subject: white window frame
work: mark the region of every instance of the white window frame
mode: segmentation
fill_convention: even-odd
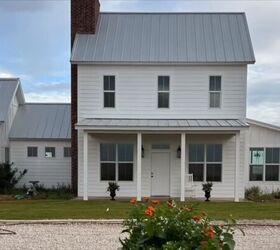
[[[27,146],[27,158],[37,158],[38,156],[38,147],[36,146]],[[29,156],[28,153],[28,149],[30,148],[36,148],[37,150],[37,155],[35,156],[31,155],[33,156]]]
[[[103,108],[106,109],[115,109],[116,107],[116,76],[114,75],[103,75],[103,80],[102,78],[103,82],[102,86],[103,90]],[[114,77],[115,84],[114,88],[115,86],[114,90],[105,90],[104,86],[105,78],[106,77]],[[112,107],[105,107],[105,93],[114,93],[114,106]]]
[[[206,143],[208,144],[202,143],[190,143],[188,146],[188,150],[190,150],[190,145],[203,145],[204,147],[204,161],[202,162],[193,162],[189,161],[188,164],[188,171],[189,175],[190,173],[189,165],[192,164],[203,164],[203,181],[194,181],[197,182],[207,182],[207,165],[210,164],[221,164],[221,181],[212,181],[210,182],[218,183],[222,183],[223,179],[223,158],[224,160],[223,153],[223,144],[221,143]],[[210,145],[222,145],[222,161],[220,162],[208,162],[207,159],[207,146]],[[189,160],[189,157],[188,158]]]
[[[45,149],[44,153],[45,152],[44,154],[45,158],[49,159],[53,159],[56,158],[56,147],[50,146],[46,146]],[[47,148],[54,148],[54,156],[47,156],[46,154]]]
[[[263,164],[252,164],[251,162],[251,158],[249,161],[249,178],[248,178],[250,182],[269,182],[267,183],[274,182],[280,182],[280,162],[278,163],[266,163],[266,149],[271,148],[280,148],[278,147],[250,147],[249,150],[249,157],[251,153],[251,149],[258,148],[258,149],[262,149],[264,153],[264,160]],[[275,180],[266,180],[266,166],[276,166],[277,164],[279,169],[278,174],[278,180],[274,181]],[[262,166],[263,168],[262,180],[250,180],[250,172],[251,166]],[[279,154],[280,154],[280,150],[279,149]],[[280,155],[279,156],[280,159]]]
[[[222,105],[222,79],[223,79],[222,75],[210,75],[209,78],[208,88],[209,90],[209,108],[212,109],[221,109]],[[219,91],[215,90],[210,90],[210,81],[211,77],[220,77],[221,79],[221,87]],[[221,104],[217,107],[211,107],[211,94],[219,94],[219,104]]]
[[[132,143],[113,143],[108,142],[104,143],[100,143],[99,147],[100,151],[99,156],[100,160],[100,169],[99,180],[102,182],[114,181],[121,182],[133,182],[134,180],[134,144]],[[121,144],[126,144],[133,145],[133,157],[132,161],[119,161],[118,158],[118,146]],[[115,155],[116,153],[115,160],[116,161],[102,161],[101,158],[101,144],[114,144],[116,149]],[[102,166],[101,165],[103,163],[114,163],[115,165],[115,180],[102,180],[101,175],[101,170]],[[132,180],[119,180],[119,174],[118,169],[119,171],[119,164],[121,163],[125,163],[132,164]]]
[[[68,158],[71,157],[71,147],[64,147],[63,150],[63,154],[64,158]],[[66,153],[65,149],[66,150],[68,151],[69,149],[69,154],[70,152],[69,156],[65,156],[65,151]]]
[[[158,109],[169,109],[170,107],[170,76],[168,75],[158,75],[157,80],[157,106]],[[167,90],[159,90],[159,77],[168,77],[169,81],[169,88],[168,92]],[[168,107],[159,107],[159,94],[161,93],[167,93],[168,95]]]

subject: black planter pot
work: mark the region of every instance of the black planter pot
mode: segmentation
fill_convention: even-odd
[[[211,196],[211,191],[205,191],[205,196],[206,200],[204,201],[211,201],[209,199]]]

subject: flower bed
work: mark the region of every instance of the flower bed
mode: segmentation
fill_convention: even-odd
[[[194,207],[182,206],[178,206],[173,200],[162,204],[157,200],[150,200],[146,197],[144,202],[138,203],[135,198],[130,201],[135,207],[132,212],[131,218],[125,221],[123,233],[126,233],[127,237],[122,240],[121,239],[122,249],[162,249],[167,250],[190,249],[234,249],[235,243],[233,237],[235,226],[235,222],[227,223],[224,225],[212,225],[206,213],[197,211]]]

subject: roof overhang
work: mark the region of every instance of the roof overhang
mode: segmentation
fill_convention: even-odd
[[[248,124],[240,120],[232,119],[118,119],[96,118],[88,118],[81,121],[77,123],[75,127],[79,130],[90,131],[99,132],[97,133],[106,132],[131,132],[142,131],[147,133],[151,132],[156,133],[168,132],[169,133],[188,132],[195,133],[199,132],[200,133],[217,132],[228,133],[237,132],[242,129],[246,129],[249,127]]]

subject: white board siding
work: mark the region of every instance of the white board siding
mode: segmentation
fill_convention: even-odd
[[[117,195],[120,197],[136,197],[136,134],[132,135],[110,134],[93,134],[89,136],[89,140],[88,189],[88,195],[91,197],[103,197],[109,194],[105,192],[109,181],[100,181],[100,143],[104,142],[111,143],[134,143],[134,164],[133,181],[129,182],[118,182],[120,185],[120,190]],[[177,149],[180,144],[180,135],[151,135],[143,134],[143,145],[145,152],[145,156],[142,160],[142,196],[151,196],[151,181],[150,177],[151,173],[151,155],[154,150],[152,148],[152,144],[164,143],[165,144],[170,144],[170,154],[171,158],[170,173],[170,195],[173,197],[180,197],[180,159],[177,158]],[[234,198],[234,183],[235,161],[235,137],[232,135],[187,135],[186,144],[187,142],[186,155],[188,156],[188,143],[223,143],[223,156],[222,183],[215,182],[213,189],[213,197],[220,198]],[[83,153],[82,133],[79,131],[79,163],[78,196],[82,198],[83,192]],[[244,197],[243,172],[243,157],[241,157],[240,179],[239,194],[241,198]],[[195,182],[196,188],[195,193],[196,197],[203,197],[204,193],[201,189],[201,182]],[[188,157],[187,157],[186,166],[186,173],[188,170]],[[243,133],[241,135],[241,141],[245,139]],[[241,146],[241,151],[244,150]]]
[[[246,111],[246,96],[247,66],[102,66],[78,65],[78,119],[87,118],[168,118],[191,118],[216,119],[220,118],[245,119]],[[209,75],[222,75],[222,109],[213,109],[209,108]],[[157,109],[157,94],[158,82],[157,77],[160,75],[170,75],[170,109]],[[116,75],[116,108],[103,108],[103,75]]]
[[[15,95],[12,100],[8,111],[7,117],[4,123],[0,124],[0,162],[3,162],[5,159],[5,147],[9,147],[9,135],[11,127],[15,117],[16,113],[18,109],[18,100],[16,95]]]
[[[280,131],[279,131],[261,126],[250,124],[250,128],[249,128],[247,136],[248,140],[248,146],[246,152],[248,159],[248,160],[245,166],[245,173],[246,178],[245,181],[245,185],[246,187],[259,186],[263,191],[268,192],[279,189],[280,191],[280,181],[249,181],[249,153],[250,153],[249,149],[252,147],[264,147],[262,148],[271,147],[276,147],[280,148]]]
[[[14,166],[20,170],[27,169],[28,171],[19,184],[20,186],[29,183],[29,181],[38,181],[46,187],[57,186],[58,183],[68,185],[71,181],[71,157],[64,157],[64,147],[70,147],[70,141],[11,141],[10,146],[11,162],[14,162]],[[45,147],[56,147],[56,158],[45,158]],[[27,157],[27,146],[33,146],[38,147],[38,157]]]

